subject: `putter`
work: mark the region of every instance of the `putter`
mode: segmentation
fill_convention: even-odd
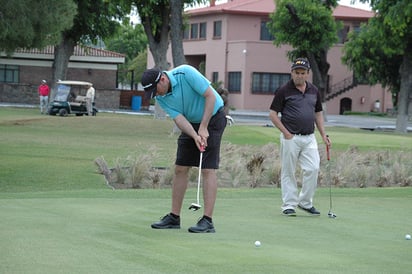
[[[200,201],[200,186],[201,174],[202,162],[204,147],[201,147],[200,153],[199,170],[198,176],[197,193],[197,203],[192,203],[189,208],[189,210],[197,211],[198,210],[201,208]]]
[[[331,182],[330,165],[330,150],[328,145],[326,145],[327,159],[328,162],[327,166],[327,170],[329,182],[329,190],[330,202],[330,206],[328,214],[329,219],[330,218],[336,218],[337,216],[332,211],[332,191]]]

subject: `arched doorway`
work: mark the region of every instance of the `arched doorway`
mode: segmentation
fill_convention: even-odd
[[[352,109],[352,99],[351,99],[347,97],[340,99],[340,110],[339,114],[341,115],[346,111],[351,111]]]

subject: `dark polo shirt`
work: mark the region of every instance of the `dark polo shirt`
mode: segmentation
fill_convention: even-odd
[[[306,81],[306,89],[304,94],[296,88],[292,79],[290,81],[278,89],[275,93],[270,109],[279,113],[281,113],[281,121],[290,133],[306,135],[314,133],[315,123],[315,112],[319,112],[322,111],[322,107],[320,95],[317,88],[312,84]]]

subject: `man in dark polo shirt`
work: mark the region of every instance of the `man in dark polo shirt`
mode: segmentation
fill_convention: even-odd
[[[282,213],[287,216],[296,216],[296,207],[304,211],[313,216],[319,216],[320,212],[313,206],[313,198],[316,190],[320,160],[317,143],[314,132],[316,125],[324,142],[329,146],[331,145],[330,141],[326,134],[324,129],[321,99],[317,88],[312,84],[308,82],[310,68],[310,64],[306,58],[297,58],[293,63],[291,69],[291,80],[276,91],[270,109],[269,115],[272,122],[281,132],[280,140],[281,146],[281,158],[282,164],[281,169]],[[295,176],[296,166],[298,162],[302,170],[302,188],[299,193]]]

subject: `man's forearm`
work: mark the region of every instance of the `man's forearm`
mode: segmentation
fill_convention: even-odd
[[[290,137],[291,133],[289,132],[283,124],[278,116],[278,113],[274,111],[271,110],[269,114],[269,116],[272,122],[282,133],[286,138]]]
[[[194,138],[198,135],[196,131],[195,131],[193,127],[190,123],[184,116],[180,114],[174,120],[175,123],[180,130],[184,133]]]
[[[315,113],[315,123],[318,130],[321,136],[323,137],[327,136],[326,135],[324,128],[324,125],[323,116],[322,112],[319,112]]]
[[[216,100],[216,98],[213,92],[209,87],[205,93],[205,106],[203,115],[201,123],[200,122],[200,127],[207,128],[210,120],[212,116]]]

